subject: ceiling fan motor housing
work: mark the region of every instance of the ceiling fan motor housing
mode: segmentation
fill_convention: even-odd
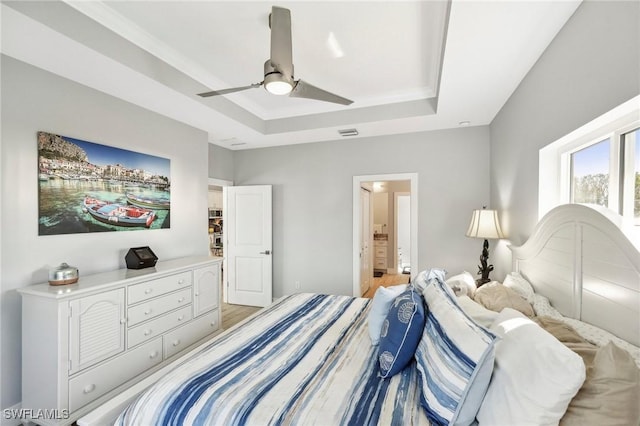
[[[264,64],[264,88],[272,94],[283,95],[290,93],[293,87],[293,76],[288,77],[284,76],[274,66],[269,58]]]

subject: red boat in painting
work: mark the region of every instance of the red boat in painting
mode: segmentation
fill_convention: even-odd
[[[89,213],[92,217],[101,222],[113,225],[133,227],[137,226],[150,227],[156,216],[155,212],[150,209],[116,203],[111,203],[91,197],[85,197],[83,204],[83,211]]]

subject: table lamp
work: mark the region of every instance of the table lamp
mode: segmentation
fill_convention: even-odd
[[[504,238],[498,219],[497,210],[488,210],[485,205],[482,210],[474,210],[470,224],[466,234],[467,237],[480,238],[484,238],[483,249],[480,258],[480,263],[478,273],[482,277],[475,281],[478,287],[484,284],[490,282],[489,273],[494,269],[493,265],[488,265],[488,261],[489,255],[488,251],[489,247],[488,239],[495,239]]]

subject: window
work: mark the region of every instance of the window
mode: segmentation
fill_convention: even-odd
[[[634,225],[640,242],[640,96],[637,96],[540,150],[539,165],[539,218],[558,205],[568,203],[582,203],[603,206],[620,214],[626,223]]]
[[[633,218],[633,225],[640,226],[640,128],[635,129],[622,135],[624,159],[623,184],[623,216]]]
[[[608,207],[608,202],[610,170],[610,141],[607,139],[570,154],[571,168],[571,203],[590,203]]]

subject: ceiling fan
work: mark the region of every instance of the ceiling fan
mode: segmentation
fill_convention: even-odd
[[[283,95],[287,94],[291,97],[297,97],[325,101],[349,106],[353,101],[326,91],[301,80],[294,80],[292,57],[291,17],[289,9],[273,6],[269,19],[269,23],[271,30],[271,58],[264,63],[264,80],[259,83],[255,83],[245,86],[201,93],[197,96],[206,97],[228,94],[262,86],[270,93],[278,95]]]

